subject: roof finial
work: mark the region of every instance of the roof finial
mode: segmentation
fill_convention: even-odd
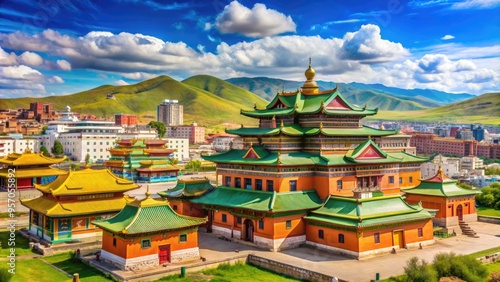
[[[284,127],[284,123],[282,119],[281,121],[280,126],[282,129]]]
[[[320,127],[320,131],[323,127],[323,122],[321,121],[319,127]]]
[[[312,65],[312,60],[310,55],[309,60],[309,67],[313,66]]]
[[[283,83],[282,85],[282,93],[286,92],[285,91],[285,88]]]
[[[147,185],[147,190],[145,194],[147,199],[148,198],[149,198],[151,194],[151,192],[149,190],[149,185]]]

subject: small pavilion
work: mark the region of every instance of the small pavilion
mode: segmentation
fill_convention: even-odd
[[[437,211],[436,215],[433,220],[435,225],[443,227],[447,229],[450,234],[454,229],[459,227],[460,222],[468,223],[477,221],[477,215],[475,205],[475,195],[482,192],[478,190],[465,189],[458,186],[456,181],[447,177],[440,166],[435,176],[422,180],[418,186],[412,189],[401,190],[406,194],[406,201],[411,204],[421,202],[424,208]]]
[[[206,213],[202,206],[198,204],[191,202],[190,200],[197,198],[203,195],[208,192],[212,191],[214,188],[210,183],[209,179],[205,178],[200,179],[179,179],[175,187],[171,189],[157,193],[162,197],[167,198],[172,209],[180,214],[189,216],[200,217],[205,217]]]
[[[95,221],[92,223],[103,229],[101,259],[105,262],[113,265],[122,270],[140,270],[164,264],[196,260],[200,258],[198,243],[198,227],[206,222],[206,219],[178,215],[164,198],[152,199],[149,190],[143,200],[136,200],[127,204],[124,209],[115,216],[108,219]]]

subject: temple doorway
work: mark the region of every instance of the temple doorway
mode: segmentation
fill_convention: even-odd
[[[460,203],[457,207],[456,212],[459,220],[462,221],[463,219],[463,208],[461,204]]]
[[[159,246],[159,264],[168,263],[170,263],[170,246],[169,244],[167,245],[163,245]]]
[[[245,237],[243,238],[247,241],[253,242],[254,232],[254,225],[252,220],[248,219],[247,218],[244,222]]]

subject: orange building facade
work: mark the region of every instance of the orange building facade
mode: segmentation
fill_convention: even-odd
[[[450,233],[459,228],[460,222],[473,222],[477,221],[477,215],[475,205],[475,195],[481,192],[477,190],[471,190],[462,188],[457,185],[456,181],[447,177],[439,167],[437,174],[432,177],[421,181],[420,185],[413,189],[403,190],[406,194],[406,199],[408,203],[416,203],[421,202],[423,207],[437,212],[433,219],[434,224],[446,228]]]
[[[104,220],[93,221],[93,223],[103,229],[102,249],[100,258],[105,262],[113,265],[120,269],[136,271],[171,263],[176,263],[196,260],[200,259],[198,244],[198,226],[205,224],[206,219],[184,216],[177,214],[164,199],[152,199],[148,191],[145,198],[141,200],[136,200],[127,204],[123,210],[114,217]]]
[[[208,230],[224,236],[252,242],[256,245],[273,250],[291,248],[310,241],[312,245],[317,231],[312,219],[307,219],[327,204],[332,197],[374,198],[373,202],[384,201],[384,196],[396,195],[399,200],[400,189],[413,188],[419,184],[420,166],[427,159],[419,158],[404,151],[390,150],[385,152],[380,146],[384,137],[397,135],[396,131],[376,129],[361,125],[361,118],[378,113],[376,109],[361,108],[350,103],[335,89],[320,91],[314,79],[315,73],[310,64],[305,73],[307,79],[301,89],[293,92],[279,92],[266,108],[240,112],[245,115],[259,120],[259,128],[240,128],[226,132],[243,137],[244,149],[232,149],[226,152],[202,157],[217,164],[217,177],[222,180],[221,186],[191,202],[198,203],[208,210]],[[401,222],[393,226],[403,230],[404,246],[432,242],[432,228],[428,228],[431,215],[421,208],[401,207],[401,213],[415,212],[419,214],[418,223],[407,224],[403,217],[396,217]],[[387,248],[386,244],[370,244],[363,236],[359,237],[359,230],[353,228],[356,240],[347,250],[352,250],[357,258],[371,250]],[[409,234],[418,233],[419,227],[423,233],[421,237],[414,238]],[[334,234],[336,226],[323,231],[327,234]],[[389,229],[386,225],[378,227],[385,235]],[[334,208],[329,210],[333,217],[337,213]],[[391,248],[400,246],[391,241]],[[386,217],[384,213],[375,216]]]

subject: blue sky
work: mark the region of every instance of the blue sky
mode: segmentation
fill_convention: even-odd
[[[198,74],[210,74],[221,78],[266,76],[285,79],[304,80],[303,73],[311,56],[318,80],[341,82],[379,83],[402,88],[427,88],[459,93],[479,94],[500,90],[500,0],[452,0],[326,1],[279,0],[269,1],[240,1],[212,0],[208,1],[112,0],[107,1],[87,0],[38,0],[0,1],[0,97],[45,96],[70,94],[106,84],[122,85],[134,83],[163,74],[179,80]]]

